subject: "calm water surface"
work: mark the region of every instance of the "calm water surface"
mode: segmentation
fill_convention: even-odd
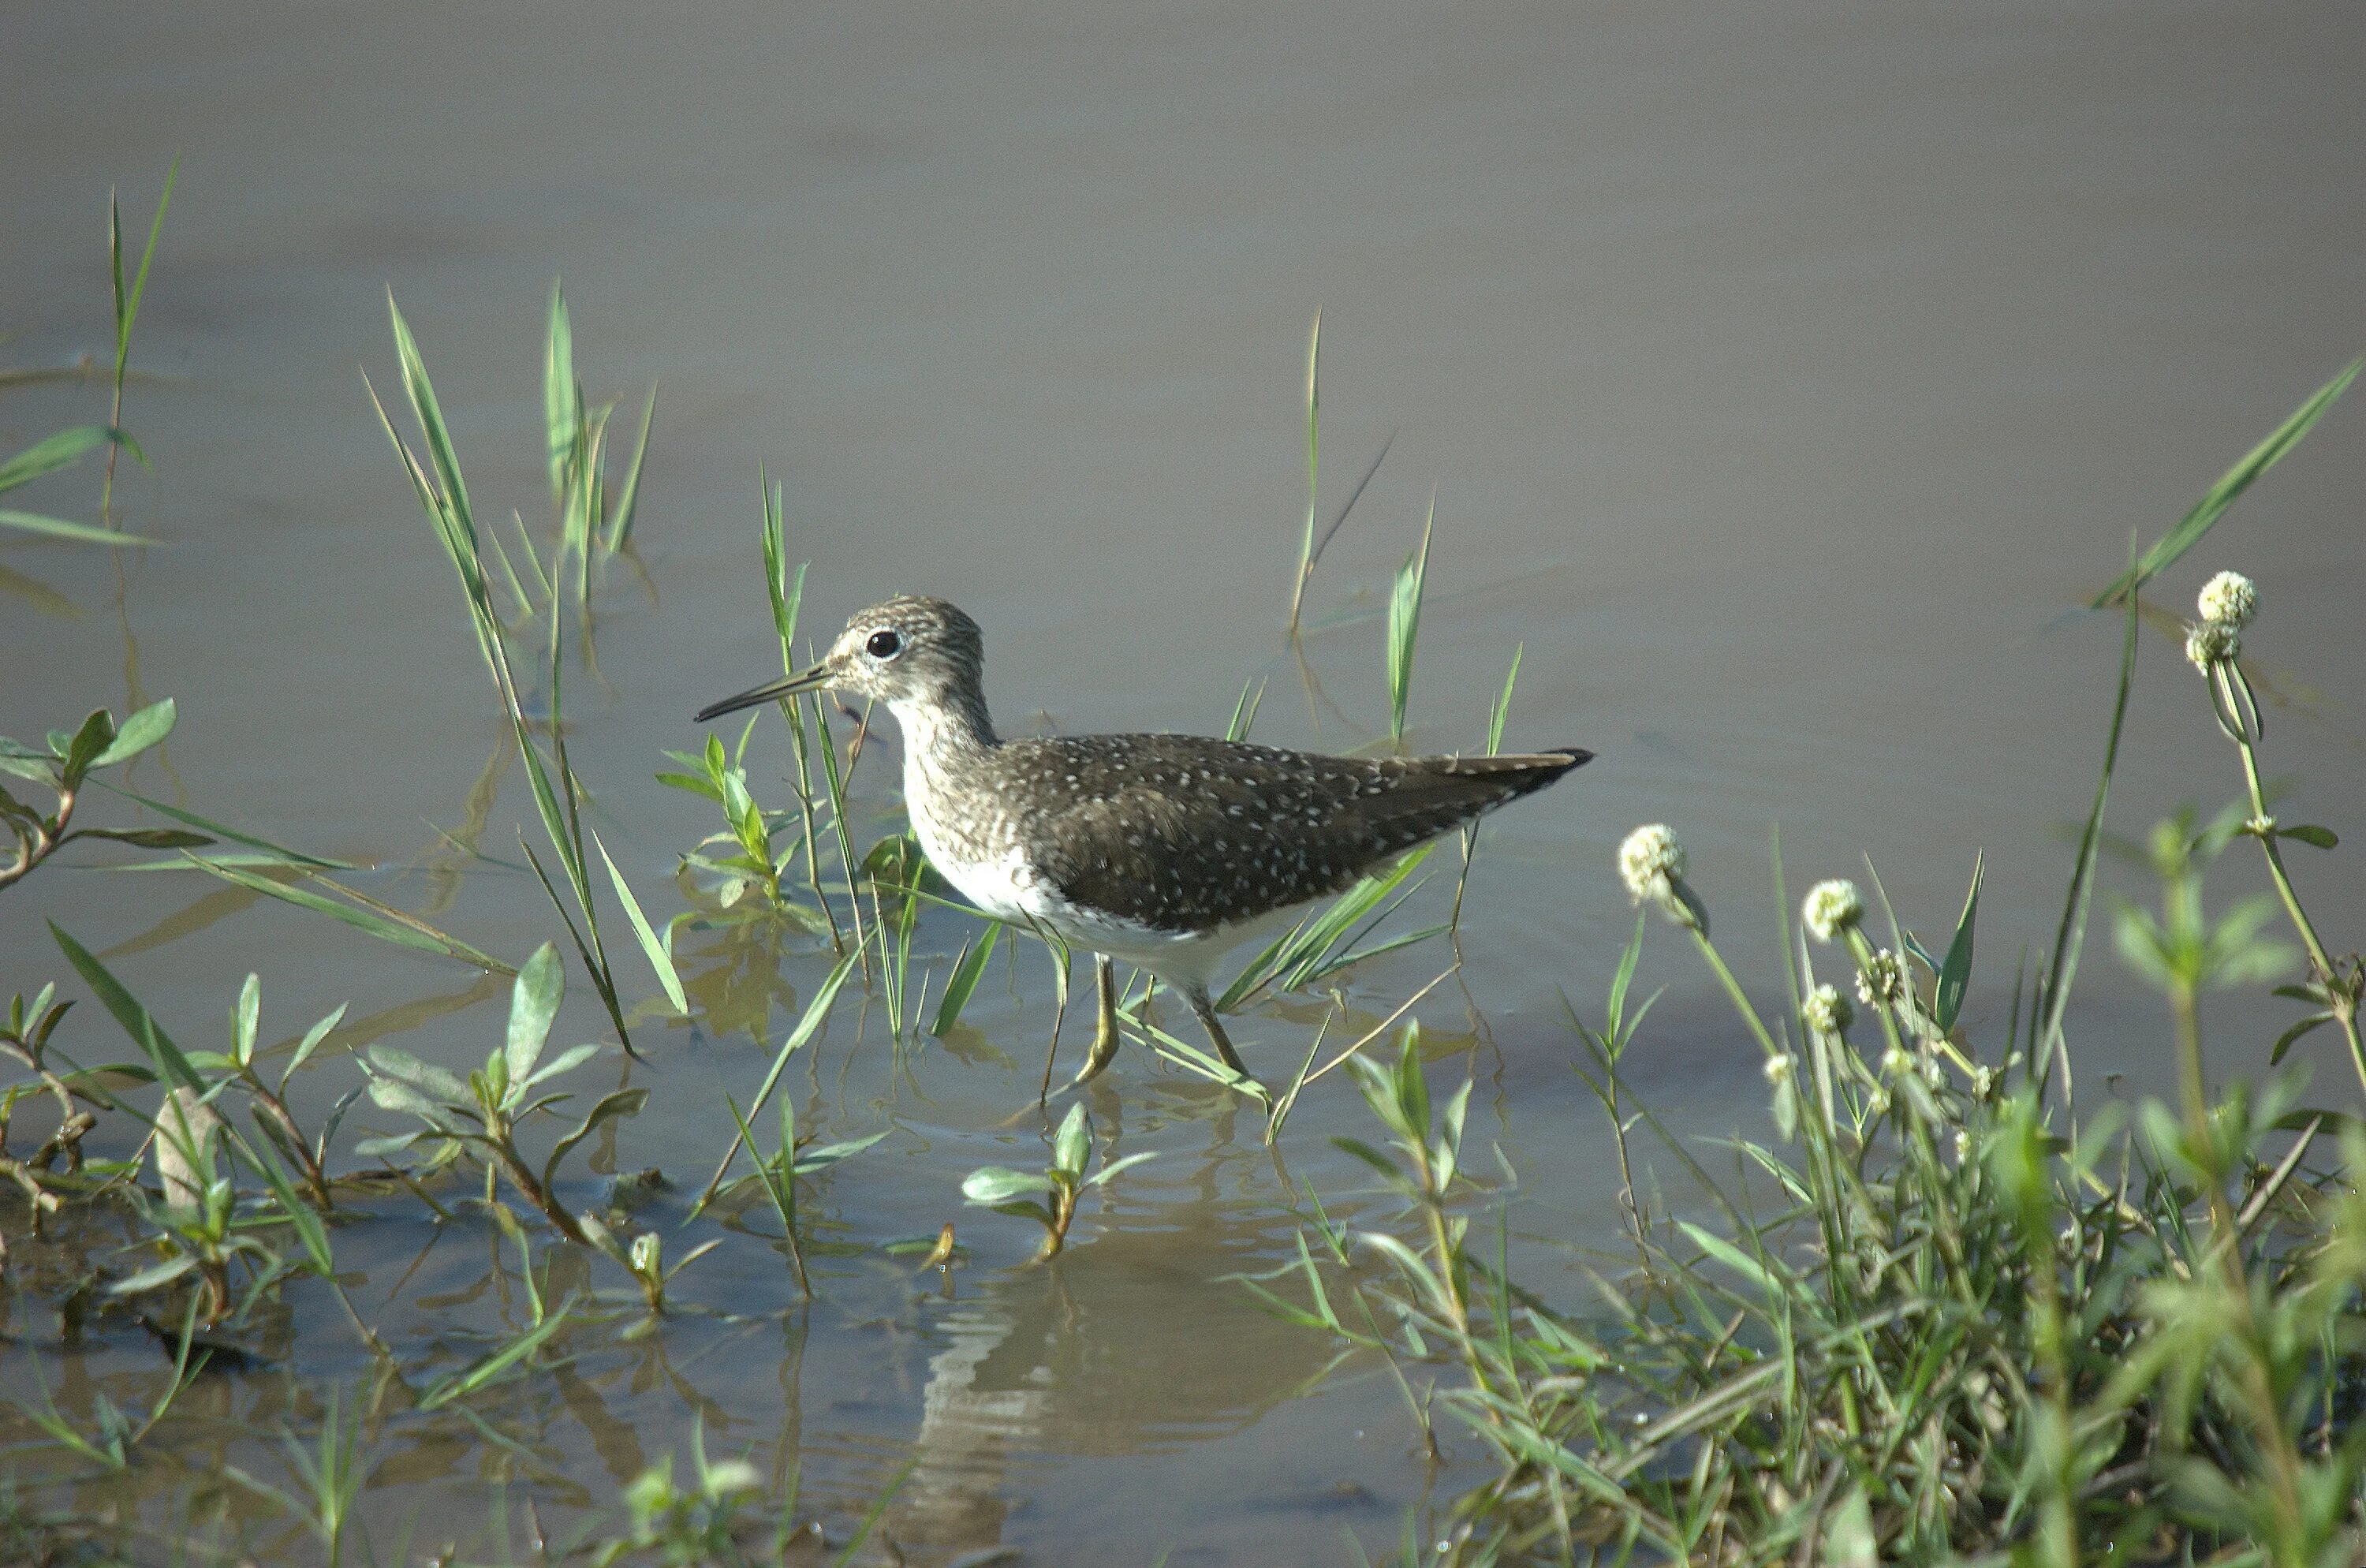
[[[597,794],[597,825],[658,914],[710,821],[649,779],[691,712],[773,667],[756,542],[759,465],[784,484],[809,626],[899,588],[955,596],[986,627],[1003,728],[1221,729],[1243,682],[1269,680],[1258,739],[1339,749],[1387,727],[1379,610],[1436,492],[1411,744],[1470,748],[1515,647],[1526,649],[1507,741],[1600,754],[1567,784],[1504,815],[1482,836],[1461,969],[1420,1007],[1436,1083],[1478,1077],[1471,1147],[1517,1178],[1516,1261],[1538,1289],[1576,1302],[1582,1257],[1616,1232],[1607,1145],[1555,987],[1591,1017],[1629,921],[1609,852],[1644,820],[1675,824],[1745,976],[1779,987],[1768,858],[1778,823],[1794,886],[1870,857],[1909,925],[1952,921],[1977,851],[1989,866],[1972,1019],[2000,1032],[2017,947],[2049,936],[2101,746],[2117,626],[2071,612],[2357,347],[2366,281],[2366,18],[2351,6],[9,6],[0,51],[0,364],[42,367],[107,351],[102,200],[144,214],[170,157],[185,160],[136,347],[127,420],[155,463],[118,490],[127,524],[173,543],[114,566],[95,551],[0,543],[0,729],[19,735],[171,694],[176,735],[137,782],[303,847],[377,867],[360,885],[520,959],[554,932],[526,877],[462,863],[435,831],[532,819],[446,566],[387,451],[358,373],[391,379],[384,291],[420,332],[480,511],[545,510],[539,443],[542,303],[562,274],[592,392],[637,400],[663,382],[637,536],[597,597],[597,671],[570,682],[571,754]],[[1041,1153],[1034,1099],[1052,987],[1042,953],[998,961],[952,1041],[893,1048],[852,992],[793,1076],[805,1122],[828,1137],[888,1132],[815,1190],[819,1300],[802,1308],[780,1256],[702,1220],[727,1243],[677,1282],[690,1311],[637,1340],[593,1326],[560,1369],[480,1398],[477,1424],[387,1408],[365,1427],[372,1539],[501,1556],[530,1495],[557,1536],[699,1424],[709,1449],[801,1477],[803,1509],[842,1540],[880,1487],[913,1465],[882,1528],[909,1562],[1344,1563],[1474,1477],[1466,1437],[1433,1472],[1386,1371],[1257,1312],[1227,1277],[1290,1254],[1295,1184],[1386,1215],[1359,1168],[1328,1145],[1363,1130],[1346,1084],[1326,1083],[1275,1156],[1255,1115],[1132,1053],[1090,1096],[1104,1141],[1159,1156],[1091,1203],[1056,1268],[1023,1268],[1031,1238],[958,1204],[959,1179]],[[264,976],[268,1036],[343,1001],[354,1020],[304,1077],[308,1122],[357,1080],[337,1057],[375,1039],[456,1066],[482,1058],[506,988],[188,875],[49,869],[0,898],[1,989],[66,974],[42,921],[96,948],[187,1043],[213,1043],[250,968]],[[2238,565],[2260,581],[2271,770],[2295,780],[2287,810],[2364,842],[2360,410],[2346,406],[2162,586],[2180,609],[2199,580]],[[372,1377],[334,1304],[295,1286],[243,1367],[206,1378],[128,1483],[75,1482],[91,1509],[230,1522],[260,1557],[315,1550],[214,1472],[225,1460],[276,1476],[276,1426],[352,1409]],[[694,1184],[828,960],[813,943],[753,966],[688,938],[698,1026],[645,1022],[649,1109],[595,1155]],[[355,1298],[410,1362],[456,1367],[520,1318],[515,1252],[465,1215],[441,1227],[394,1203],[336,1235]],[[1758,1127],[1755,1051],[1664,931],[1646,983],[1671,987],[1635,1057],[1635,1083],[1689,1136]],[[76,1246],[27,1248],[0,1383],[141,1403],[160,1371],[153,1342],[119,1314],[61,1310]],[[2148,633],[2116,822],[2230,798],[2235,763],[2169,638]],[[1305,334],[1324,319],[1324,512],[1394,437],[1314,583],[1311,692],[1281,637],[1304,475]],[[2158,1011],[2097,942],[2073,1012],[2090,1080],[2155,1071]],[[0,400],[0,451],[100,415],[94,388],[19,389]],[[1349,999],[1377,1017],[1451,956],[1436,942],[1357,969]],[[2305,862],[2326,929],[2354,943],[2366,908],[2353,858]],[[973,1257],[945,1288],[877,1246],[950,1220]],[[1242,1020],[1254,1064],[1294,1062],[1321,999]],[[898,823],[892,742],[855,779],[867,832]],[[2280,1022],[2227,1011],[2214,1048],[2254,1067]],[[930,918],[917,948],[941,976],[968,931]],[[95,472],[27,492],[45,510],[88,509]],[[124,1049],[96,1008],[69,1025],[84,1059]],[[749,753],[774,805],[788,751],[767,728]],[[624,1282],[560,1251],[560,1287]],[[580,979],[561,1034],[603,1025]]]

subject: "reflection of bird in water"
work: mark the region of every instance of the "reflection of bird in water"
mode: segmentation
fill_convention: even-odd
[[[1161,1207],[1155,1226],[1142,1215],[1068,1252],[1055,1267],[1030,1267],[994,1278],[984,1292],[935,1320],[945,1344],[930,1360],[913,1472],[889,1508],[885,1532],[914,1563],[940,1563],[1004,1543],[1015,1469],[1037,1458],[1124,1456],[1242,1432],[1326,1371],[1333,1354],[1328,1343],[1265,1314],[1228,1274],[1268,1268],[1287,1255],[1291,1223],[1281,1215],[1262,1225],[1243,1224],[1238,1209],[1217,1200],[1211,1181],[1201,1201]]]
[[[1085,1077],[1105,1066],[1118,1042],[1112,958],[1143,966],[1185,997],[1227,1067],[1246,1074],[1210,1002],[1208,981],[1218,960],[1234,946],[1289,919],[1301,906],[1339,891],[1374,865],[1550,784],[1591,757],[1574,747],[1526,756],[1342,758],[1196,737],[1143,734],[997,739],[982,693],[982,636],[974,620],[942,599],[900,597],[858,613],[819,664],[708,706],[700,721],[814,688],[833,687],[887,705],[904,732],[906,806],[932,865],[979,907],[1000,919],[1039,923],[1097,956],[1099,1028]]]

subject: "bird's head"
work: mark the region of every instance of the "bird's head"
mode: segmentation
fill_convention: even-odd
[[[701,722],[801,692],[827,688],[899,709],[975,700],[982,671],[982,637],[976,623],[952,603],[934,597],[899,595],[855,614],[823,659],[810,668],[746,691],[704,709],[695,716]]]

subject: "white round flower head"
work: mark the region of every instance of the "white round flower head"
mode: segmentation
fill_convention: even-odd
[[[1876,952],[1870,963],[1857,976],[1855,988],[1860,1000],[1868,1007],[1900,1001],[1906,994],[1905,976],[1897,955],[1886,948]]]
[[[1884,1054],[1881,1064],[1883,1074],[1892,1077],[1902,1077],[1913,1072],[1915,1066],[1914,1057],[1901,1047],[1892,1047]]]
[[[2198,608],[2203,621],[2218,623],[2238,629],[2249,623],[2257,612],[2259,598],[2257,588],[2251,580],[2235,571],[2221,571],[2205,583],[2198,597]]]
[[[1977,1100],[1985,1100],[1989,1097],[1995,1082],[1995,1071],[1985,1065],[1974,1067],[1972,1078],[1973,1094]]]
[[[1853,1010],[1833,985],[1819,984],[1808,993],[1802,1005],[1802,1014],[1808,1027],[1820,1033],[1837,1035],[1845,1030],[1853,1020]]]
[[[1795,1059],[1789,1055],[1784,1054],[1767,1057],[1762,1069],[1769,1083],[1778,1088],[1789,1082],[1793,1076],[1796,1066]]]
[[[2189,629],[2185,651],[2189,661],[2200,671],[2207,675],[2215,661],[2234,660],[2240,654],[2240,636],[2233,623],[2206,619]]]
[[[1853,881],[1837,878],[1818,883],[1811,888],[1802,906],[1802,919],[1811,935],[1821,942],[1828,942],[1857,925],[1864,912],[1863,898]]]
[[[1959,1129],[1954,1135],[1954,1150],[1956,1162],[1959,1167],[1968,1162],[1971,1151],[1971,1141],[1968,1132]]]
[[[1617,857],[1620,874],[1634,902],[1662,901],[1670,895],[1672,879],[1683,874],[1685,865],[1684,852],[1671,828],[1663,824],[1647,824],[1634,829],[1620,844]]]
[[[1617,856],[1619,873],[1634,904],[1649,902],[1656,906],[1669,920],[1684,927],[1699,927],[1701,919],[1694,903],[1681,886],[1686,863],[1684,851],[1670,827],[1663,824],[1647,824],[1634,829],[1620,844]]]

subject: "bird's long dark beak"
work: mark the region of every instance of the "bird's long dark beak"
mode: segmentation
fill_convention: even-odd
[[[819,689],[829,684],[834,672],[826,662],[760,685],[704,707],[696,714],[695,722],[707,722],[726,715],[804,692]]]

